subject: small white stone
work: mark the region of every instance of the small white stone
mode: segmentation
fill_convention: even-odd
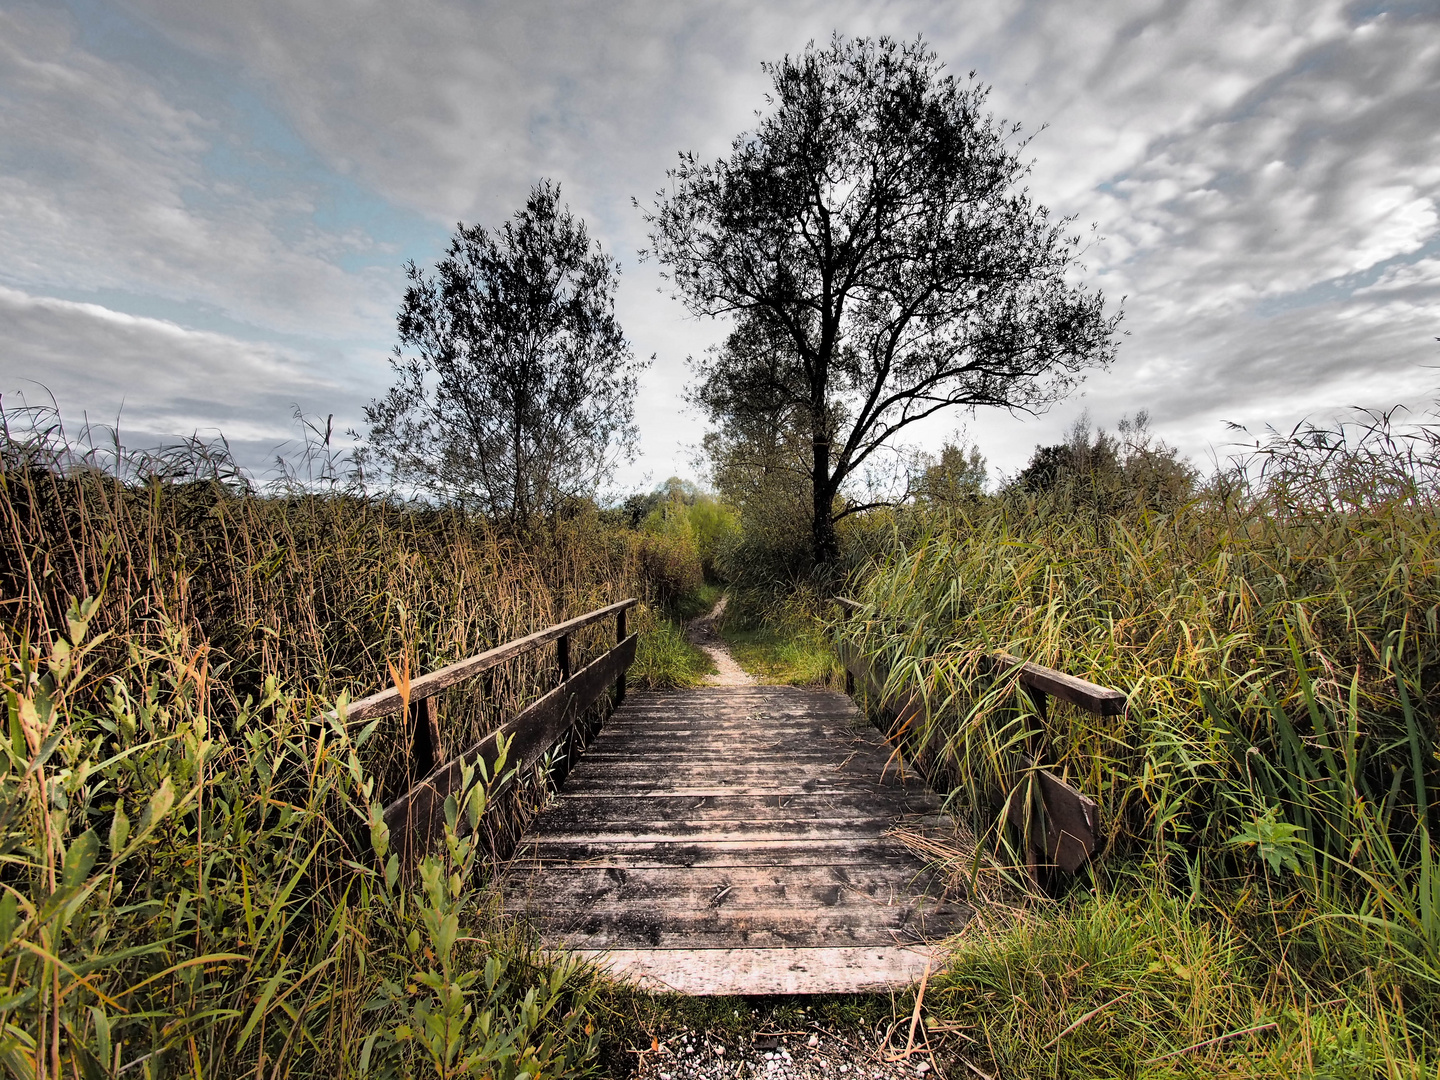
[[[917,1065],[916,1070],[917,1075],[923,1076],[924,1074],[930,1070],[930,1066],[928,1062],[922,1062]]]
[[[714,1048],[714,1054],[717,1056],[724,1056],[725,1052],[725,1048],[717,1044]]]
[[[659,1080],[672,1080],[672,1075],[667,1072],[660,1072],[659,1075]]]
[[[808,1046],[813,1047],[818,1046],[819,1042],[818,1034],[812,1034],[809,1038],[807,1044]]]

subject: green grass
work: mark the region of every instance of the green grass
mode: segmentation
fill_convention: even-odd
[[[770,630],[765,628],[745,629],[725,629],[720,633],[740,666],[766,683],[802,686],[832,687],[843,684],[843,676],[832,646],[820,633],[811,631]]]
[[[634,685],[648,689],[686,688],[702,685],[708,675],[715,673],[716,667],[707,653],[686,641],[681,626],[663,614],[644,608],[637,618],[640,637],[635,661],[629,672],[629,679]]]
[[[1112,894],[997,918],[965,930],[944,974],[933,980],[925,1000],[926,1023],[938,1032],[948,1058],[961,1057],[992,1074],[1038,1078],[1126,1076],[1141,1078],[1216,1076],[1369,1078],[1431,1075],[1440,1058],[1434,1033],[1362,972],[1338,986],[1318,950],[1304,948],[1303,931],[1288,942],[1264,933],[1264,923],[1246,925],[1259,911],[1238,894],[1214,899],[1220,902],[1181,901],[1155,888],[1131,887]]]

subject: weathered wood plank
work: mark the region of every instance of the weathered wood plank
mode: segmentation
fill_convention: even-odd
[[[629,753],[598,741],[586,755],[592,756],[595,767],[626,762],[647,763],[658,769],[669,769],[686,763],[695,756],[707,756],[716,761],[729,761],[741,765],[755,765],[774,764],[777,757],[783,755],[787,763],[817,765],[836,760],[836,755],[812,746],[801,750],[789,750],[783,743],[762,745],[753,747],[736,747],[727,755],[722,755],[719,747],[699,748],[673,747]],[[863,748],[845,747],[841,754],[854,752],[865,757],[864,763],[878,770],[884,767],[889,755],[864,753]]]
[[[717,841],[701,843],[679,844],[669,841],[620,844],[591,841],[533,840],[522,845],[515,858],[516,873],[524,875],[533,866],[637,869],[670,867],[817,866],[898,866],[912,874],[918,871],[918,863],[908,851],[884,837],[819,840]]]
[[[737,949],[622,949],[581,952],[584,957],[619,979],[635,982],[641,989],[696,995],[774,994],[785,995],[856,992],[881,992],[918,981],[928,964],[940,961],[939,951],[920,947],[875,946],[869,947]]]
[[[570,794],[600,800],[651,795],[666,795],[688,798],[740,796],[750,797],[773,796],[785,797],[823,793],[866,793],[875,791],[877,786],[860,779],[793,779],[791,783],[750,784],[729,779],[724,783],[703,783],[699,781],[679,785],[667,784],[652,777],[645,780],[617,781],[609,787],[591,779],[566,788]],[[921,789],[914,784],[896,790],[917,792]]]
[[[407,697],[413,703],[438,693],[465,679],[493,668],[502,663],[613,615],[618,615],[639,601],[634,598],[629,598],[552,626],[435,670],[411,680]],[[351,702],[346,711],[347,722],[360,722],[401,710],[405,701],[397,688],[392,687]]]
[[[807,866],[675,866],[628,868],[575,865],[532,870],[530,897],[523,901],[523,910],[554,906],[593,912],[618,910],[636,903],[685,906],[697,909],[712,907],[729,911],[768,908],[780,903],[804,907],[855,907],[857,920],[863,921],[876,905],[914,903],[915,886],[927,893],[934,884],[934,873],[924,869],[908,881],[893,872],[893,864],[836,865],[821,863]],[[519,877],[512,886],[518,898],[524,887]]]
[[[1128,699],[1122,692],[1070,675],[1055,669],[1029,662],[1005,653],[995,653],[991,659],[995,672],[1002,674],[1020,666],[1019,681],[1026,686],[1066,701],[1103,716],[1124,714]]]
[[[555,831],[649,826],[671,828],[681,822],[692,826],[729,824],[768,823],[780,815],[790,822],[857,822],[869,820],[890,821],[898,815],[935,814],[941,802],[933,793],[881,791],[854,792],[816,792],[791,795],[706,795],[694,796],[674,794],[616,795],[607,798],[563,799],[547,816],[547,828]]]
[[[916,906],[889,906],[877,909],[882,916],[857,925],[853,907],[831,911],[783,906],[753,911],[702,910],[638,904],[626,907],[623,912],[573,913],[569,919],[560,916],[547,921],[547,931],[573,948],[635,948],[827,947],[902,944],[945,938],[955,924],[958,908],[944,907],[930,914]]]
[[[1043,855],[1046,862],[1072,874],[1077,872],[1094,852],[1099,831],[1098,806],[1095,801],[1077,791],[1047,770],[1035,769],[1032,774],[1036,780],[1043,810],[1042,822],[1031,821],[1030,844],[1036,852]],[[1026,804],[1022,789],[1018,787],[1008,801],[1008,818],[1013,826],[1021,831],[1025,828]],[[1029,765],[1029,760],[1022,755],[1022,759]],[[1022,778],[1020,786],[1027,782]]]
[[[577,842],[589,839],[631,844],[668,841],[680,843],[708,843],[739,839],[753,843],[792,839],[853,839],[882,836],[902,819],[897,815],[798,821],[776,816],[752,820],[711,823],[684,820],[635,824],[623,822],[612,824],[601,823],[582,825],[568,829],[558,827],[546,831],[546,838],[564,842]],[[946,820],[935,816],[914,819],[915,827],[944,826]]]

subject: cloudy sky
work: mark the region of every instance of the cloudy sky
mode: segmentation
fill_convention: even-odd
[[[358,427],[363,403],[385,390],[404,260],[433,261],[458,221],[495,224],[517,209],[537,177],[551,177],[623,268],[619,314],[637,353],[657,356],[638,401],[643,457],[619,479],[630,486],[692,471],[700,420],[682,410],[687,358],[723,336],[723,327],[692,319],[661,290],[656,266],[637,261],[645,227],[631,200],[654,192],[680,150],[718,157],[764,103],[762,63],[839,33],[924,36],[953,71],[992,83],[995,112],[1035,131],[1033,189],[1039,199],[1104,236],[1085,252],[1088,279],[1124,308],[1127,333],[1112,371],[1090,377],[1084,395],[1039,419],[957,414],[923,435],[933,442],[963,423],[997,467],[1012,471],[1086,409],[1100,425],[1148,408],[1155,430],[1199,460],[1234,441],[1224,422],[1282,426],[1348,405],[1429,407],[1440,380],[1440,4],[1306,0],[933,0],[786,2],[375,0],[0,0],[0,389],[6,405],[55,397],[70,422],[119,423],[126,442],[146,446],[168,435],[223,432],[247,463],[261,468],[295,432],[294,409]]]

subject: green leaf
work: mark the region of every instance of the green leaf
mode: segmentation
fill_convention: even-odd
[[[175,791],[168,775],[162,781],[160,786],[152,795],[141,817],[136,831],[128,846],[123,851],[120,858],[128,856],[141,844],[168,814],[175,804]]]
[[[77,889],[87,878],[96,861],[100,848],[100,842],[94,830],[90,829],[74,840],[65,854],[62,876],[62,889]]]
[[[4,894],[0,899],[0,952],[8,945],[14,933],[17,922],[18,903],[16,893],[6,890]]]
[[[109,833],[109,848],[113,860],[125,848],[130,834],[130,823],[122,802],[117,801]]]
[[[95,1029],[98,1054],[99,1059],[103,1062],[110,1062],[113,1058],[113,1053],[109,1017],[100,1005],[90,1005],[89,1009]]]

